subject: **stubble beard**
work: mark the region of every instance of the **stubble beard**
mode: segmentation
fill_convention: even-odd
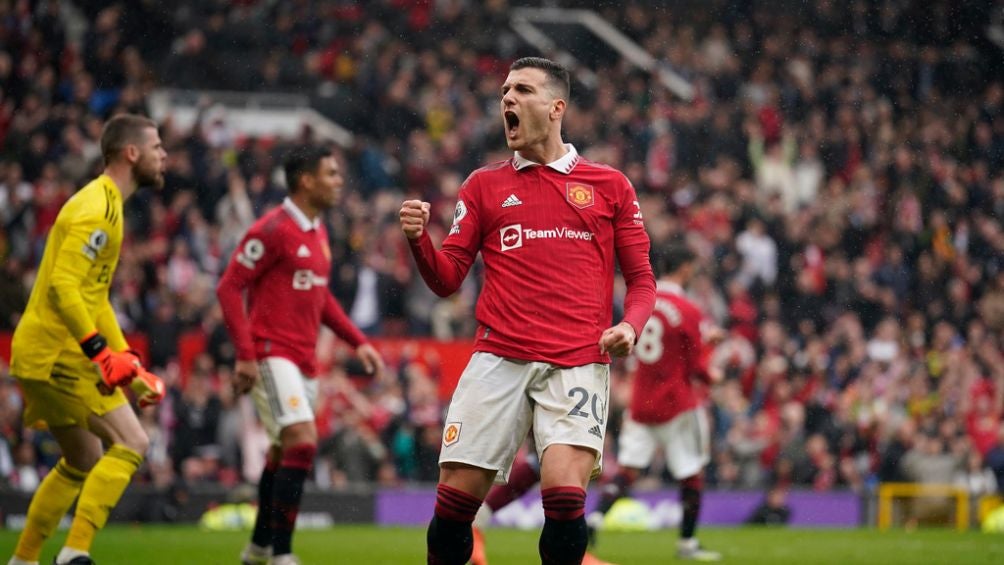
[[[165,179],[163,173],[157,170],[145,170],[140,162],[133,167],[133,175],[136,180],[138,186],[147,186],[159,189],[163,188]]]

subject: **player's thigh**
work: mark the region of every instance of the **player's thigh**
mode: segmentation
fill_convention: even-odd
[[[108,445],[121,444],[144,456],[150,443],[148,437],[131,406],[126,404],[102,414],[91,414],[89,418],[89,428]]]
[[[673,418],[670,422],[659,427],[658,433],[666,455],[667,465],[675,478],[681,479],[697,475],[710,461],[710,431],[706,413],[703,408],[698,408],[681,413]]]
[[[105,395],[98,390],[99,378],[92,363],[65,362],[57,365],[58,369],[47,380],[19,379],[25,398],[23,421],[26,426],[33,427],[63,428],[78,427],[89,429],[91,415],[103,415],[122,406],[128,406],[128,400],[122,390],[116,387],[111,394]]]
[[[499,472],[495,481],[504,482],[508,477],[513,461],[530,428],[532,412],[530,402],[525,393],[528,381],[537,364],[508,360],[490,353],[476,351],[462,374],[450,403],[445,423],[439,461],[441,466],[448,464],[460,464]]]
[[[279,357],[267,357],[259,362],[260,377],[252,389],[252,397],[263,425],[272,443],[277,444],[281,443],[280,435],[282,429],[296,424],[315,421],[312,403],[316,401],[316,383],[305,376],[296,364],[287,359]]]
[[[279,435],[280,444],[283,449],[287,449],[294,446],[306,444],[317,445],[317,429],[314,421],[309,422],[300,422],[281,428]]]
[[[64,460],[75,469],[86,472],[93,468],[103,454],[103,446],[100,438],[83,427],[79,426],[70,426],[68,427],[58,427],[49,429],[59,446]]]
[[[577,367],[552,369],[546,376],[534,378],[530,385],[530,397],[534,401],[533,420],[533,433],[538,452],[541,458],[543,472],[544,456],[550,446],[559,444],[587,449],[593,453],[592,477],[598,475],[601,469],[609,395],[609,365],[595,363]]]
[[[632,419],[629,412],[624,419],[618,439],[618,448],[617,461],[620,466],[641,469],[648,467],[652,461],[657,446],[657,442],[652,426],[636,422]]]

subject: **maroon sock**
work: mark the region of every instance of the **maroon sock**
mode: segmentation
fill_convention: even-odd
[[[630,488],[634,481],[633,476],[623,471],[619,471],[610,482],[602,486],[601,493],[601,498],[597,508],[600,513],[606,514],[616,501],[623,497],[628,495]]]
[[[513,466],[507,484],[495,486],[486,497],[485,503],[492,511],[496,511],[519,498],[540,480],[539,471],[523,460]]]
[[[258,501],[259,505],[252,536],[252,543],[261,547],[272,546],[272,530],[271,526],[273,502],[273,488],[275,476],[279,466],[279,461],[267,459],[258,484]]]
[[[437,488],[435,511],[427,532],[427,565],[466,565],[473,551],[473,539],[471,525],[482,501],[469,493],[441,484]]]
[[[703,478],[701,474],[684,479],[681,483],[681,490],[680,494],[683,511],[680,534],[682,539],[688,539],[693,537],[696,531],[697,523],[700,511],[703,486]]]
[[[305,480],[313,464],[316,446],[312,444],[299,444],[283,450],[280,466],[275,476],[273,488],[272,533],[273,555],[287,554],[292,552],[292,538],[299,509]]]
[[[588,543],[588,533],[584,513],[586,494],[584,490],[574,485],[544,489],[542,493],[545,521],[539,542],[539,549],[542,565],[577,565],[581,563]]]

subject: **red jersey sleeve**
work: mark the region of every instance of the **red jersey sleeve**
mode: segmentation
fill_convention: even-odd
[[[322,323],[332,329],[337,336],[348,343],[355,348],[367,341],[366,336],[360,331],[346,314],[335,298],[329,292],[326,297],[322,312]]]
[[[257,224],[251,228],[235,251],[217,287],[217,293],[226,326],[233,342],[238,360],[250,360],[255,358],[255,351],[244,297],[245,291],[279,259],[279,250],[271,239],[269,232]]]
[[[440,250],[436,250],[427,230],[417,239],[409,241],[409,245],[421,275],[431,290],[441,297],[449,296],[458,289],[466,276],[480,249],[482,240],[482,231],[479,219],[476,187],[479,183],[476,174],[472,174],[460,188],[452,226]]]
[[[640,335],[654,307],[656,292],[656,284],[649,257],[650,245],[649,238],[644,228],[640,205],[634,189],[625,177],[620,176],[623,185],[614,219],[614,243],[619,264],[626,283],[626,290],[623,321],[627,321],[635,330],[636,339]]]
[[[695,308],[692,313],[688,312],[685,327],[688,339],[691,345],[688,357],[689,375],[700,379],[706,383],[710,383],[710,378],[708,371],[710,360],[714,347],[705,342],[701,328],[702,320],[700,312]]]

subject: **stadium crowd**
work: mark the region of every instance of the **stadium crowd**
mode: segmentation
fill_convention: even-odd
[[[564,135],[587,157],[625,170],[638,192],[653,245],[685,240],[701,255],[702,271],[689,290],[711,321],[730,332],[711,359],[728,377],[708,392],[714,420],[713,460],[707,480],[718,488],[864,489],[879,479],[961,483],[976,494],[1004,488],[1004,78],[1000,56],[977,35],[994,2],[815,1],[783,14],[767,5],[719,0],[700,10],[676,10],[651,2],[612,3],[599,13],[696,88],[693,101],[674,97],[659,80],[572,37],[567,48],[598,71],[595,89],[576,83]],[[498,87],[510,60],[532,51],[508,28],[506,12],[516,1],[269,2],[261,0],[118,4],[14,0],[0,2],[0,332],[14,329],[47,233],[62,203],[101,167],[96,141],[104,118],[120,110],[147,112],[146,99],[156,87],[291,91],[309,94],[315,107],[356,133],[355,146],[334,148],[349,176],[343,202],[327,217],[333,250],[332,289],[359,326],[370,335],[463,339],[472,335],[478,276],[447,300],[434,297],[418,276],[397,223],[396,210],[406,196],[433,202],[433,232],[441,239],[450,225],[456,192],[467,173],[485,162],[507,158],[498,115]],[[112,298],[124,329],[148,336],[150,365],[171,387],[166,403],[141,415],[153,443],[142,478],[158,486],[201,479],[232,484],[257,478],[267,440],[246,399],[235,398],[227,384],[234,359],[212,288],[244,229],[285,195],[276,171],[285,148],[316,140],[309,126],[295,139],[238,137],[208,99],[194,129],[161,124],[169,159],[166,187],[159,193],[143,191],[128,204],[129,230]],[[345,350],[328,341],[321,345],[321,446],[315,480],[323,488],[361,482],[436,481],[442,412],[434,362],[406,353],[392,360],[383,380],[360,379]],[[0,485],[30,491],[59,457],[47,433],[21,428],[19,395],[5,368],[0,373]],[[185,380],[178,366],[179,336],[201,330],[208,345]],[[630,362],[614,366],[610,443],[613,447],[630,377]]]

